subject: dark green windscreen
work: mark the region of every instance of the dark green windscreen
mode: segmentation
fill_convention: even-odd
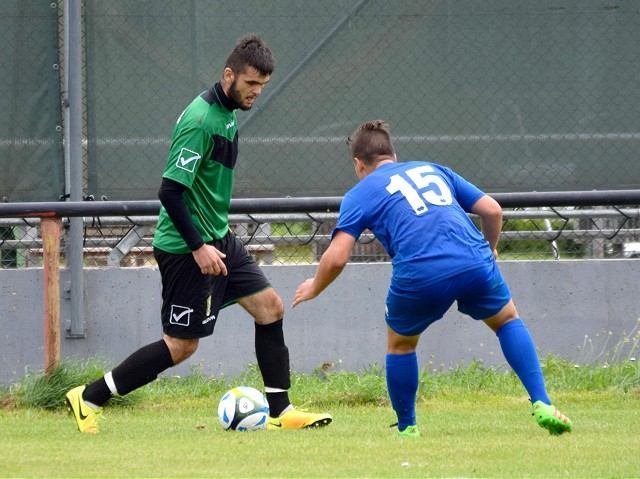
[[[635,2],[588,0],[482,0],[419,1],[415,0],[231,1],[179,0],[84,0],[84,77],[86,96],[86,193],[115,200],[155,198],[165,163],[172,128],[183,107],[220,77],[224,61],[237,39],[247,32],[259,33],[272,47],[278,63],[271,82],[251,112],[239,112],[240,138],[235,197],[341,195],[356,182],[344,140],[361,122],[381,117],[391,123],[400,160],[426,159],[449,165],[488,192],[612,189],[640,188],[640,6]],[[2,34],[0,115],[0,194],[12,200],[56,199],[63,189],[58,80],[57,10],[49,1],[0,1]]]
[[[55,3],[39,0],[2,0],[0,4],[0,39],[3,43],[0,53],[0,201],[56,201],[64,191],[64,175],[62,145],[61,141],[60,92],[58,62],[58,11]]]

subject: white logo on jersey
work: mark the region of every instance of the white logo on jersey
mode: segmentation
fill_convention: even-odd
[[[226,129],[230,129],[231,128],[235,125],[235,121],[233,119],[232,121],[226,124]]]
[[[176,166],[181,169],[185,170],[191,173],[195,172],[195,168],[197,161],[202,157],[198,152],[193,151],[186,148],[182,148],[176,162]]]

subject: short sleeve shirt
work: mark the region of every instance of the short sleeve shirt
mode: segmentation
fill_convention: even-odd
[[[344,196],[336,229],[358,238],[365,229],[371,230],[392,258],[393,270],[391,289],[396,291],[408,291],[484,265],[486,261],[493,261],[493,256],[489,244],[467,215],[476,201],[484,195],[482,191],[449,168],[433,163],[414,161],[408,162],[383,164],[362,180]]]

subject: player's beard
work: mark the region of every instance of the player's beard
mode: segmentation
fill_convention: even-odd
[[[238,92],[236,84],[235,78],[229,88],[229,97],[234,101],[238,108],[244,111],[250,110],[253,105],[252,104],[248,106],[244,104],[241,97],[239,92]]]

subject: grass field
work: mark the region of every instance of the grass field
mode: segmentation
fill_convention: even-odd
[[[189,378],[166,378],[146,387],[123,403],[107,408],[100,434],[93,436],[78,433],[70,416],[60,403],[58,390],[68,387],[64,382],[76,380],[77,372],[68,367],[48,381],[35,377],[4,394],[0,411],[0,477],[305,477],[367,478],[388,477],[564,477],[597,478],[640,477],[640,370],[634,361],[616,365],[579,367],[552,358],[544,362],[554,400],[574,421],[574,432],[558,437],[549,436],[529,415],[528,402],[513,374],[483,368],[478,364],[448,372],[422,374],[417,419],[424,437],[417,439],[399,439],[388,425],[396,421],[386,399],[383,372],[374,370],[359,374],[319,371],[311,375],[295,375],[292,396],[296,403],[331,412],[335,422],[325,429],[305,431],[262,431],[250,433],[225,432],[218,424],[215,412],[218,398],[229,384],[196,374]],[[234,381],[259,387],[257,373],[252,370]],[[91,377],[100,372],[89,368]]]

